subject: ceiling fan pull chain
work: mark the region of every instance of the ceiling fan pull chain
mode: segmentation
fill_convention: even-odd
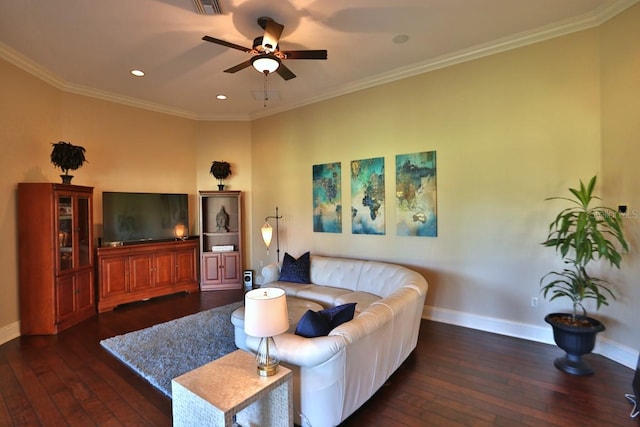
[[[264,102],[263,107],[266,108],[268,99],[267,80],[269,72],[267,70],[264,74]]]

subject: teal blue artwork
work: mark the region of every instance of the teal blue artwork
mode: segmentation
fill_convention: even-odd
[[[385,191],[384,168],[384,157],[379,158],[375,158],[351,161],[351,208],[352,234],[364,234],[385,235]]]
[[[317,232],[338,233],[342,233],[342,205],[341,182],[341,162],[313,165],[313,231]]]
[[[414,236],[437,237],[437,180],[436,155],[435,151],[396,155],[396,202],[397,236]]]

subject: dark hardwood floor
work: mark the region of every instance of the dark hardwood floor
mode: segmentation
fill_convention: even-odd
[[[553,359],[561,354],[556,347],[434,322],[423,320],[417,349],[381,390],[342,425],[351,426],[639,426],[640,420],[628,418],[632,406],[623,396],[631,391],[632,370],[600,356],[590,355],[586,357],[597,373],[589,377],[573,377],[554,369]],[[101,348],[99,340],[242,299],[242,292],[226,291],[177,295],[129,305],[95,317],[56,336],[20,337],[0,346],[0,426],[171,426],[171,401]]]

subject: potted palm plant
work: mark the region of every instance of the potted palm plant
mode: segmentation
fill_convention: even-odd
[[[557,368],[570,374],[579,375],[592,375],[593,369],[580,357],[594,350],[596,333],[606,329],[601,322],[588,316],[584,304],[585,300],[595,300],[596,310],[604,305],[608,305],[608,297],[616,299],[609,282],[592,274],[589,267],[595,262],[602,260],[611,266],[619,269],[622,258],[620,251],[628,251],[628,244],[623,234],[621,217],[616,210],[593,204],[599,197],[592,195],[597,179],[594,175],[586,186],[581,180],[579,188],[569,188],[572,197],[553,197],[546,200],[563,200],[569,202],[570,206],[561,210],[550,224],[547,238],[541,245],[554,248],[566,265],[562,270],[549,272],[541,278],[540,282],[542,295],[550,301],[560,298],[567,298],[571,300],[573,309],[571,313],[551,313],[544,318],[552,327],[556,344],[565,351],[566,355],[556,359],[554,363]]]
[[[224,181],[231,173],[231,167],[229,163],[225,161],[213,161],[210,169],[210,173],[218,180],[218,188],[220,191],[224,190]]]
[[[70,184],[73,176],[68,174],[69,170],[76,170],[82,166],[87,161],[85,157],[85,148],[80,146],[76,146],[70,143],[64,141],[60,141],[57,143],[52,143],[53,148],[50,157],[51,163],[62,170],[63,175],[60,175],[63,183]]]

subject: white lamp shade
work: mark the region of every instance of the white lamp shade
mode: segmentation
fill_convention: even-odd
[[[261,229],[262,237],[265,244],[268,249],[269,247],[272,239],[273,233],[273,229],[269,222],[266,222]]]
[[[270,337],[278,335],[288,330],[289,326],[288,313],[285,293],[283,289],[277,288],[260,288],[245,293],[245,315],[244,328],[247,335],[255,337]]]
[[[251,62],[254,68],[258,71],[262,73],[271,73],[277,70],[280,64],[278,58],[273,55],[263,54],[254,57]]]

